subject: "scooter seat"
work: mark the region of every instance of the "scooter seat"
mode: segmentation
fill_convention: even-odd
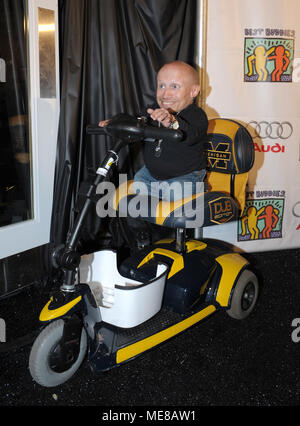
[[[172,202],[163,201],[158,198],[144,195],[138,196],[134,194],[127,194],[119,200],[118,207],[119,216],[127,216],[137,218],[159,225],[171,228],[195,228],[224,223],[237,219],[239,216],[239,208],[238,204],[233,198],[226,194],[219,191],[201,193]],[[138,203],[139,207],[135,209],[133,207]]]

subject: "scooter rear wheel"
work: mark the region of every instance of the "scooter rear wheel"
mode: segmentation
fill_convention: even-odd
[[[255,274],[251,270],[246,269],[242,273],[237,281],[232,293],[231,300],[230,309],[227,310],[228,315],[235,319],[244,319],[250,314],[253,309],[255,305],[257,300],[259,287],[258,284],[258,280]]]
[[[63,335],[64,321],[59,319],[46,326],[36,339],[31,350],[29,361],[29,366],[30,372],[34,380],[39,384],[46,387],[52,387],[60,385],[70,379],[78,369],[84,359],[87,347],[87,337],[84,328],[82,329],[79,354],[70,367],[61,372],[55,371],[52,366],[51,355],[54,349],[59,343]]]

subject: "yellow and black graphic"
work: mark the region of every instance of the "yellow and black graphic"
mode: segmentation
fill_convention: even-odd
[[[232,203],[232,201],[230,197],[223,196],[211,201],[209,201],[210,217],[210,221],[214,223],[219,224],[225,223],[229,221],[233,218],[234,214]]]
[[[292,65],[294,54],[294,39],[276,38],[265,38],[245,37],[244,54],[244,81],[249,82],[292,82]]]
[[[206,152],[207,154],[207,159],[210,167],[214,169],[218,169],[227,170],[228,168],[228,161],[229,163],[231,159],[230,144],[227,142],[218,142],[214,144],[213,143],[212,141],[208,141],[207,146]]]

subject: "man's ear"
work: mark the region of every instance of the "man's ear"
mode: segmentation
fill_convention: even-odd
[[[200,91],[200,85],[196,85],[196,84],[192,86],[191,92],[191,96],[192,98],[196,98],[198,95]]]

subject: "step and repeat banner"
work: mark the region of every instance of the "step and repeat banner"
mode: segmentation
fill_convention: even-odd
[[[246,205],[240,221],[204,229],[204,237],[223,239],[233,244],[242,250],[252,252],[285,249],[300,247],[300,18],[300,0],[207,0],[207,30],[206,81],[205,85],[206,111],[209,119],[217,117],[233,119],[246,126],[253,138],[255,149],[255,163],[250,173],[246,196]]]

